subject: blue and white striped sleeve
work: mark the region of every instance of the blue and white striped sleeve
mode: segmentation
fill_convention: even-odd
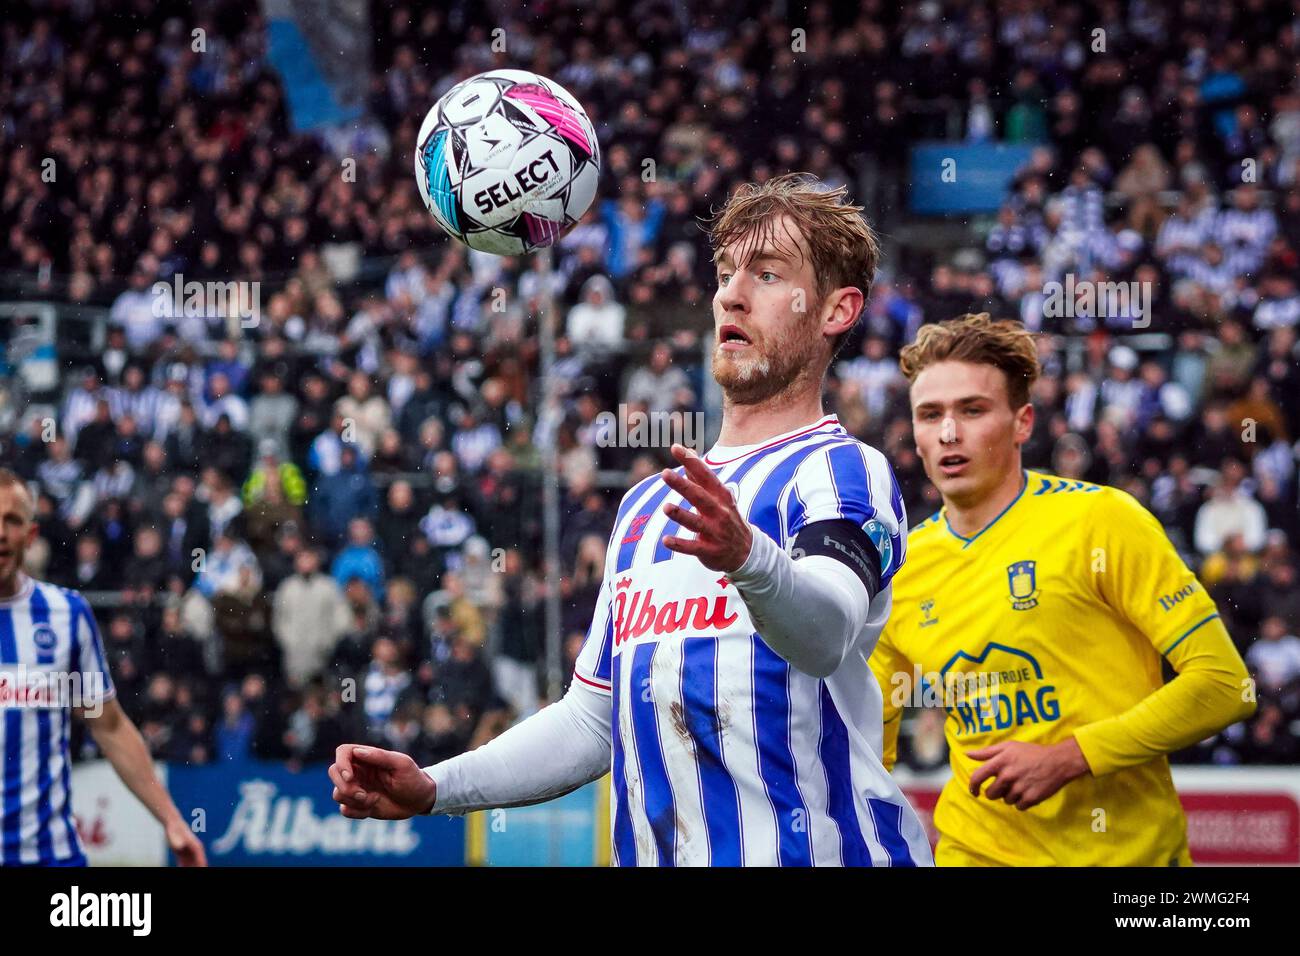
[[[902,564],[905,553],[906,519],[902,496],[888,462],[880,452],[862,443],[845,441],[808,458],[796,472],[788,496],[785,510],[787,541],[792,542],[805,525],[820,521],[841,519],[853,521],[867,533],[881,558],[881,588],[887,585]]]
[[[101,636],[94,615],[84,597],[76,592],[68,592],[68,598],[71,609],[72,664],[81,676],[81,706],[92,706],[106,702],[115,697],[115,689],[111,676]]]
[[[601,589],[585,641],[575,663],[574,679],[604,694],[612,694],[611,661],[613,641],[613,616],[612,585],[608,572]]]

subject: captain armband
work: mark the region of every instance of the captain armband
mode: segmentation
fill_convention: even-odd
[[[830,556],[848,567],[860,578],[867,590],[870,601],[881,591],[881,572],[879,551],[862,527],[849,519],[831,519],[814,522],[804,526],[796,536],[792,553],[796,558],[817,555]]]

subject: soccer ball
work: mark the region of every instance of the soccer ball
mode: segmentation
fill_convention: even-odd
[[[599,148],[592,123],[577,100],[553,80],[523,70],[494,70],[469,78],[449,90],[426,115],[418,134],[414,168],[422,200],[441,227],[450,235],[477,250],[502,255],[519,255],[553,244],[584,215],[594,199],[600,167]]]

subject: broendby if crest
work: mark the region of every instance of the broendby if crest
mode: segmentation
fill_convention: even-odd
[[[1012,563],[1007,569],[1009,597],[1015,610],[1028,610],[1037,606],[1039,593],[1036,580],[1036,562],[1031,560]]]

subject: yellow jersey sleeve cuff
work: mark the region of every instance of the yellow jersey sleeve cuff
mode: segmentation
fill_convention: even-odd
[[[1118,717],[1113,717],[1091,723],[1075,731],[1074,737],[1093,775],[1102,776],[1120,769],[1123,765],[1117,758],[1118,753],[1122,748],[1117,742],[1109,738],[1122,731]]]

